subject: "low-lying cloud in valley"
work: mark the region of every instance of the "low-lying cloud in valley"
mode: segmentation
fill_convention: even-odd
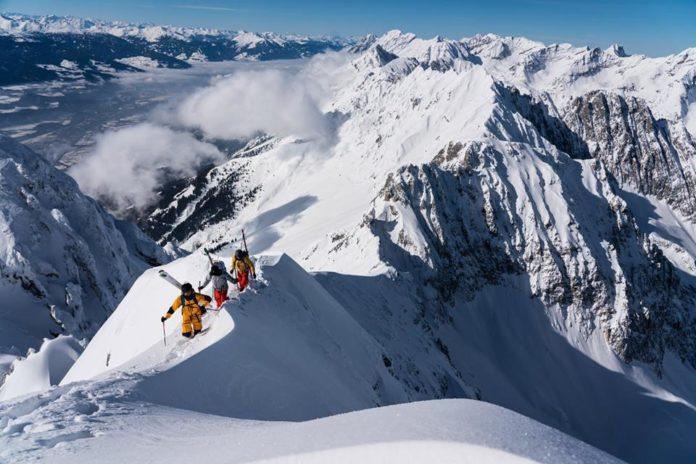
[[[199,129],[209,137],[223,139],[243,139],[262,133],[271,134],[281,137],[291,135],[314,138],[329,136],[331,129],[329,122],[319,107],[316,95],[312,88],[312,83],[289,71],[271,69],[258,71],[241,71],[216,81],[210,86],[202,89],[190,96],[176,110],[176,121],[184,126]]]
[[[122,215],[130,208],[141,210],[157,201],[157,193],[166,179],[193,175],[206,160],[223,160],[223,154],[212,144],[204,140],[245,140],[260,134],[268,134],[278,137],[296,136],[313,143],[316,152],[329,153],[336,128],[336,119],[324,114],[321,107],[333,90],[335,72],[345,61],[345,57],[336,53],[313,58],[300,68],[285,67],[238,70],[230,75],[214,78],[208,86],[198,89],[176,102],[161,106],[152,113],[149,122],[103,134],[98,138],[92,154],[70,170],[71,175],[77,180],[83,191],[103,201],[116,214]],[[203,142],[192,135],[194,131],[204,138]]]
[[[140,210],[152,203],[168,174],[180,176],[193,175],[201,164],[207,161],[223,159],[223,155],[214,145],[197,140],[192,135],[149,123],[143,123],[123,129],[105,133],[98,138],[93,154],[82,162],[71,168],[70,173],[78,182],[84,192],[94,197],[104,199],[116,213],[124,214],[130,207]]]

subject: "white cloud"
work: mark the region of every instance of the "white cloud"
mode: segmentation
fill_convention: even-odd
[[[177,105],[163,105],[151,114],[151,122],[105,133],[98,138],[92,154],[69,171],[84,192],[103,201],[114,213],[123,214],[129,207],[140,211],[154,202],[165,178],[191,176],[205,160],[222,160],[223,156],[214,145],[197,140],[188,132],[192,129],[200,130],[209,139],[242,140],[263,133],[280,137],[293,136],[315,142],[298,147],[302,156],[326,156],[333,142],[336,120],[324,114],[321,108],[340,81],[335,71],[346,61],[346,57],[335,53],[317,56],[299,69],[294,67],[266,68],[259,70],[239,70],[228,76],[215,78],[210,85],[196,90]],[[289,155],[299,156],[291,146],[287,151]]]
[[[122,213],[132,207],[140,210],[154,201],[166,174],[173,174],[179,177],[193,175],[203,162],[213,159],[221,160],[223,156],[215,146],[197,140],[188,133],[177,132],[167,128],[148,123],[144,123],[123,129],[105,133],[98,138],[93,154],[70,170],[70,174],[77,180],[82,190],[91,196],[103,199],[116,213]]]
[[[331,135],[331,125],[319,107],[316,84],[309,79],[302,79],[300,75],[284,70],[271,69],[258,71],[238,71],[227,77],[218,80],[211,85],[198,91],[183,101],[176,111],[176,121],[185,126],[202,130],[209,137],[223,139],[244,139],[260,133],[266,133],[281,137],[292,135],[309,138],[323,138]]]

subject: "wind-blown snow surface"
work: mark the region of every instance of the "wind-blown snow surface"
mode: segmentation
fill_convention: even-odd
[[[254,192],[250,202],[239,210],[227,209],[231,218],[208,226],[182,240],[184,248],[215,246],[229,255],[244,226],[250,248],[258,253],[288,253],[307,269],[322,272],[316,278],[384,349],[392,371],[412,400],[472,395],[515,409],[631,461],[688,460],[696,451],[690,437],[696,429],[696,274],[694,270],[694,142],[684,123],[694,86],[694,63],[691,51],[664,58],[628,57],[614,49],[605,51],[535,43],[524,39],[482,36],[456,41],[439,38],[427,41],[395,31],[367,43],[336,73],[341,78],[322,108],[339,125],[331,141],[284,136],[257,148],[248,147],[209,178],[201,199],[227,180],[223,172],[244,173],[234,186],[237,197]],[[182,230],[188,221],[184,214],[175,224]],[[186,207],[195,210],[195,198]]]
[[[313,420],[308,419],[406,400],[405,389],[384,364],[382,348],[320,284],[287,256],[259,258],[259,277],[250,290],[225,305],[219,313],[209,312],[204,318],[205,333],[188,342],[178,335],[179,321],[176,316],[169,322],[165,347],[157,318],[178,292],[151,271],[145,273],[97,335],[57,389],[35,396],[0,404],[0,459],[16,462],[49,459],[53,462],[122,462],[147,456],[148,462],[188,462],[193,452],[197,460],[208,462],[465,462],[547,462],[551,463],[616,462],[614,458],[568,436],[508,410],[485,403],[460,400],[424,402],[356,412]],[[206,271],[206,259],[197,253],[165,267],[176,278],[192,280]],[[261,419],[308,420],[299,423],[257,421]]]
[[[41,351],[26,360],[27,366],[20,367],[24,360],[16,359],[13,364],[4,363],[0,372],[0,381],[13,369],[12,381],[0,390],[0,399],[51,385],[39,379],[46,378],[56,383],[63,377],[53,370],[68,371],[64,365],[74,352],[82,350],[75,340],[64,343],[58,341],[44,342],[44,338],[50,338],[67,333],[86,342],[100,327],[140,273],[151,265],[167,262],[171,257],[133,226],[116,220],[94,201],[82,194],[74,180],[56,169],[36,153],[0,134],[0,301],[0,353],[18,358],[41,346]],[[45,370],[44,374],[35,371],[40,367]]]
[[[518,414],[486,403],[467,400],[445,400],[415,403],[368,410],[297,423],[245,421],[165,407],[101,394],[75,386],[61,396],[55,391],[22,403],[1,406],[10,418],[0,441],[3,445],[0,457],[18,463],[49,458],[52,463],[92,462],[109,463],[135,462],[172,463],[199,461],[209,463],[234,463],[253,462],[276,463],[374,463],[397,462],[422,463],[458,463],[465,462],[488,463],[612,463],[620,461],[570,437]],[[65,423],[68,429],[55,430],[56,425]],[[59,401],[52,407],[47,404],[57,397]],[[77,419],[71,422],[64,420],[71,416]],[[25,449],[15,447],[19,442]]]
[[[79,356],[84,348],[71,336],[62,335],[54,339],[45,339],[38,352],[30,352],[27,358],[15,364],[13,372],[6,377],[5,381],[0,388],[0,400],[5,400],[26,395],[31,393],[44,391],[55,385],[59,384]]]
[[[390,376],[383,362],[381,349],[322,286],[287,256],[274,259],[260,259],[260,281],[255,282],[261,295],[244,294],[224,311],[207,317],[214,322],[212,331],[200,340],[206,349],[142,383],[140,390],[167,405],[242,418],[301,420],[382,404],[406,401],[407,397],[400,385]],[[103,326],[65,378],[63,383],[90,379],[110,370],[143,371],[154,361],[159,362],[164,347],[158,320],[177,295],[177,291],[151,270],[141,277],[113,315]],[[194,281],[206,272],[207,259],[198,254],[169,265],[167,271],[181,281]],[[173,340],[180,339],[180,314],[168,321],[168,334]]]

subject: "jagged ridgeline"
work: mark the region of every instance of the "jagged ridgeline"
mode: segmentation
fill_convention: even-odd
[[[370,70],[360,85],[374,91],[377,82],[387,81],[410,97],[410,109],[436,126],[423,131],[422,136],[445,141],[431,162],[406,166],[390,175],[376,202],[382,206],[366,217],[370,227],[388,241],[420,259],[422,271],[440,292],[444,306],[455,310],[456,294],[471,300],[485,285],[500,285],[525,274],[531,298],[540,298],[548,308],[558,306],[569,325],[577,324],[587,333],[597,321],[612,349],[626,362],[643,361],[659,370],[666,351],[673,351],[685,363],[696,366],[696,326],[692,309],[696,298],[693,260],[680,240],[666,240],[644,221],[647,197],[663,201],[692,225],[694,210],[694,141],[685,126],[682,112],[693,96],[695,62],[688,52],[661,59],[630,57],[615,50],[576,49],[566,45],[545,46],[523,39],[479,36],[459,42],[440,39],[426,43],[411,35],[394,33],[381,38],[356,61],[356,68]],[[659,87],[662,80],[676,79],[674,99],[684,104],[672,109],[651,93],[647,83],[633,84],[634,92],[626,91],[645,67],[657,68],[652,86]],[[381,246],[383,258],[406,272],[414,262]],[[385,105],[377,111],[387,127],[394,119],[408,120],[404,113]],[[468,113],[484,110],[483,131],[472,131],[469,121],[460,122]],[[383,133],[398,140],[388,129],[373,139],[363,134],[363,139],[376,140],[375,150],[388,151]],[[428,96],[426,83],[409,92],[424,75],[442,85]],[[456,85],[469,86],[486,82],[478,96],[459,91]],[[479,102],[481,93],[493,103],[484,108]],[[399,92],[384,85],[383,96]],[[450,101],[446,107],[432,111],[442,100]],[[687,257],[673,263],[664,253],[673,256]]]

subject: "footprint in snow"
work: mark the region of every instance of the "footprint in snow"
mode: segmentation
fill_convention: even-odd
[[[49,438],[36,440],[37,444],[43,447],[52,448],[59,445],[81,439],[94,437],[90,431],[86,430],[79,431],[70,433],[68,433]]]

